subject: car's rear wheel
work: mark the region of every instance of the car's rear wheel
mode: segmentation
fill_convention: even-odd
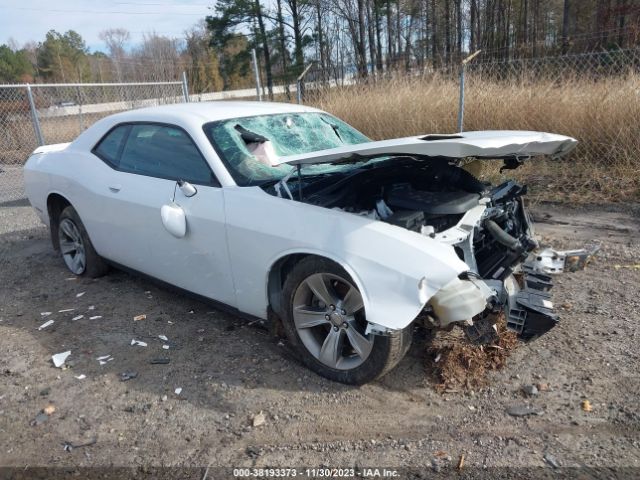
[[[332,380],[350,384],[363,384],[382,375],[394,367],[403,358],[412,340],[410,327],[390,335],[366,334],[367,323],[362,297],[347,272],[337,264],[319,257],[307,257],[294,266],[286,278],[283,291],[285,309],[283,316],[285,330],[290,341],[297,348],[303,362],[316,373]]]
[[[76,211],[72,206],[67,206],[61,213],[58,220],[58,241],[62,257],[68,269],[76,275],[94,278],[104,275],[108,270],[108,266],[104,260],[97,254],[90,240],[85,228]]]

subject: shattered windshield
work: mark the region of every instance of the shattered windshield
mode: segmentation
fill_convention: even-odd
[[[369,138],[342,121],[326,113],[304,112],[255,116],[212,122],[204,125],[204,132],[239,186],[257,185],[281,179],[292,171],[291,165],[271,166],[259,161],[252,146],[260,142],[269,141],[276,156],[284,156],[300,154],[354,144],[369,142]],[[352,164],[338,165],[321,164],[302,167],[302,176],[319,175],[328,173],[347,172],[357,167]]]

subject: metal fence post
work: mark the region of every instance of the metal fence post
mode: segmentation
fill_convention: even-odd
[[[479,50],[474,53],[470,55],[461,62],[460,69],[460,82],[459,105],[458,113],[457,130],[459,132],[463,132],[464,117],[465,95],[465,78],[466,64],[468,63],[480,53],[482,52]]]
[[[256,50],[252,48],[252,58],[254,70],[256,86],[257,98],[260,101],[262,101],[262,97],[260,79],[259,68],[257,59]]]
[[[32,122],[36,138],[39,146],[45,145],[44,138],[42,133],[32,92],[30,84],[27,83],[26,86],[28,99],[30,107]]]
[[[296,89],[297,103],[301,105],[304,94],[304,78],[312,66],[314,62],[311,62],[297,78],[296,85]]]
[[[464,106],[465,84],[465,64],[463,63],[460,67],[460,82],[459,105],[458,111],[457,132],[463,132],[464,112]]]
[[[183,71],[182,74],[182,89],[185,103],[189,103],[190,101],[189,93],[188,89],[187,76],[185,71]]]

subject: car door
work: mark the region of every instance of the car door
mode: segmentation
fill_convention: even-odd
[[[100,236],[109,239],[97,250],[111,260],[176,286],[227,304],[236,304],[226,240],[224,202],[223,193],[208,164],[187,132],[174,125],[147,123],[136,123],[117,126],[94,148],[94,153],[108,162],[106,150],[112,151],[110,163],[112,168],[106,177],[101,206],[103,231]],[[165,228],[161,215],[162,206],[175,203],[184,213],[187,227],[185,235],[179,238],[173,235]],[[190,197],[185,196],[176,184],[179,179],[195,185],[196,193]],[[118,150],[113,159],[114,145],[109,145],[111,133]]]

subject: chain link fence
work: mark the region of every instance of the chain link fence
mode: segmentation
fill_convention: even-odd
[[[85,129],[101,118],[119,112],[137,108],[185,101],[185,91],[183,82],[154,82],[156,83],[98,84],[45,84],[23,85],[0,85],[0,203],[21,199],[25,196],[22,181],[22,167],[30,154],[38,145],[70,142]]]
[[[374,138],[387,138],[431,132],[452,132],[460,129],[459,105],[464,107],[463,130],[508,129],[551,131],[572,136],[581,142],[572,157],[578,162],[599,168],[594,188],[616,189],[615,183],[624,182],[619,188],[640,188],[640,160],[640,48],[553,57],[501,60],[497,61],[479,56],[464,67],[464,90],[460,89],[460,70],[452,66],[437,68],[426,65],[406,71],[386,72],[359,79],[355,65],[323,69],[316,63],[311,64],[301,81],[291,78],[273,88],[275,101],[299,102],[318,106],[340,116]],[[98,84],[31,85],[31,99],[26,85],[0,85],[0,203],[23,197],[22,167],[29,154],[40,144],[69,142],[99,118],[121,111],[148,106],[185,101],[188,96],[185,79],[181,82]],[[236,98],[257,98],[258,92],[254,89],[203,93],[189,96],[190,101],[206,101]],[[262,80],[260,91],[264,100],[269,99]],[[593,175],[584,182],[594,182]]]

